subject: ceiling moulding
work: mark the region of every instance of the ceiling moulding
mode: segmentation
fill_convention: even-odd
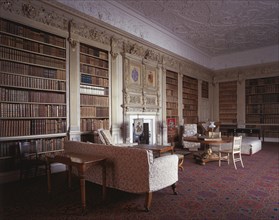
[[[68,37],[69,25],[70,23],[71,40],[76,42],[81,40],[81,38],[97,42],[111,52],[112,56],[116,56],[125,50],[129,50],[129,53],[134,53],[140,56],[142,59],[157,60],[160,65],[164,63],[165,67],[172,68],[179,72],[179,66],[185,65],[189,67],[187,73],[191,72],[189,69],[198,70],[205,73],[210,72],[210,70],[199,64],[193,62],[178,55],[147,42],[132,35],[117,29],[101,21],[95,19],[59,3],[57,5],[55,1],[48,1],[44,0],[40,1],[32,0],[0,0],[0,11],[2,17],[36,28],[42,28],[42,24],[44,30],[48,30],[56,34],[61,34],[61,30],[65,37]],[[139,53],[138,48],[142,46],[142,53]]]
[[[54,4],[62,8],[73,12],[77,15],[85,17],[86,16],[94,20],[98,20],[101,24],[105,24],[109,27],[117,30],[117,32],[129,37],[137,38],[148,43],[154,45],[158,45],[161,49],[171,52],[191,61],[199,64],[205,66],[209,66],[210,62],[210,57],[202,52],[192,48],[175,39],[174,36],[170,36],[164,33],[160,30],[149,25],[145,22],[136,18],[119,7],[117,7],[110,1],[81,1],[61,0],[53,1],[47,1],[51,4]]]
[[[213,76],[216,82],[230,81],[237,80],[240,82],[246,79],[261,78],[267,77],[278,76],[279,74],[279,67],[278,62],[274,62],[272,63],[260,64],[243,67],[237,67],[228,69],[218,70],[214,71],[214,76]]]

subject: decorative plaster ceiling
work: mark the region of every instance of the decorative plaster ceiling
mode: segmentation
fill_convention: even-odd
[[[211,56],[217,56],[242,51],[260,48],[274,45],[278,45],[279,9],[279,0],[114,0],[114,1],[140,15],[176,36],[178,38]]]

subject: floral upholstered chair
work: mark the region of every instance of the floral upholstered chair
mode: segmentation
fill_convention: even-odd
[[[183,127],[183,137],[182,137],[184,140],[184,137],[194,136],[197,135],[197,124],[185,124]],[[190,151],[198,151],[198,150],[200,147],[200,143],[189,142],[187,141],[182,140],[183,146],[183,148],[187,148]]]

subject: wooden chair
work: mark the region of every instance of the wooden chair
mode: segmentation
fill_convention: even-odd
[[[19,142],[18,148],[19,150],[20,170],[20,180],[22,180],[23,176],[27,177],[28,175],[30,176],[32,171],[34,172],[34,176],[37,176],[38,171],[39,167],[44,166],[45,172],[46,174],[46,161],[38,157],[38,147],[36,142],[30,142],[24,141],[26,142]]]
[[[233,141],[231,149],[223,150],[221,149],[219,152],[219,166],[221,166],[221,160],[224,160],[223,156],[222,158],[222,153],[228,154],[226,159],[228,162],[229,165],[230,156],[231,154],[232,160],[234,164],[235,169],[237,169],[236,162],[241,162],[242,167],[244,168],[244,167],[241,154],[241,150],[242,136],[238,136],[240,137],[233,137]],[[238,157],[235,156],[239,155],[238,156]]]

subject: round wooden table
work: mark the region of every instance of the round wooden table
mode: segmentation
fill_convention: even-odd
[[[184,137],[184,141],[199,143],[203,144],[207,146],[214,145],[219,145],[219,149],[220,151],[221,144],[227,143],[231,143],[233,139],[230,137],[215,138],[210,138],[194,136],[189,136],[191,137]],[[207,149],[206,148],[204,153],[194,153],[194,158],[196,161],[196,162],[200,164],[205,165],[205,163],[212,161],[219,161],[219,155],[218,155],[214,153],[209,154]]]

